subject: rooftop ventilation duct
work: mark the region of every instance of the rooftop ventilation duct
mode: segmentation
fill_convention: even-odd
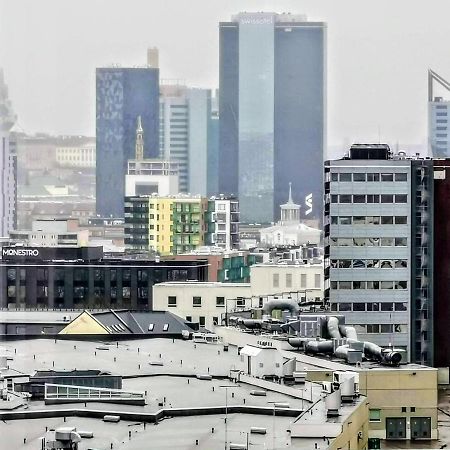
[[[339,412],[341,403],[341,392],[340,390],[336,390],[336,391],[330,394],[326,397],[325,398],[325,405],[326,409],[327,417],[334,417],[339,416]]]
[[[289,310],[292,316],[298,315],[300,309],[298,305],[294,300],[282,299],[275,299],[267,301],[263,307],[263,314],[267,314],[271,315],[272,311],[277,309],[282,311],[285,310]]]

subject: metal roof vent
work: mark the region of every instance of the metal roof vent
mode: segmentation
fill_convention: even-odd
[[[341,403],[341,392],[340,390],[336,390],[336,391],[329,395],[325,398],[325,405],[326,409],[327,417],[334,417],[339,416],[339,412]]]

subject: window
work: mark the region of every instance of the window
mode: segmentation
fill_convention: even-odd
[[[366,222],[366,217],[364,216],[354,216],[353,219],[353,225],[364,225]]]
[[[353,195],[353,202],[356,203],[365,203],[366,201],[366,196],[364,195]]]
[[[216,307],[224,307],[225,305],[225,298],[223,297],[216,297]]]
[[[391,216],[381,216],[381,224],[384,225],[390,224],[390,225],[394,223],[394,218]]]
[[[395,246],[407,246],[407,238],[395,238]]]
[[[353,311],[365,311],[365,303],[353,303]]]
[[[381,281],[380,284],[380,288],[383,289],[394,289],[394,283],[391,281]]]
[[[292,274],[288,273],[286,275],[286,287],[288,288],[292,287]]]
[[[339,289],[345,289],[349,290],[352,289],[352,282],[350,281],[340,281],[339,284]]]
[[[339,311],[351,311],[351,303],[340,303],[338,304],[339,306]]]
[[[367,289],[371,289],[378,290],[380,287],[380,282],[378,281],[366,281]]]
[[[407,180],[407,173],[396,173],[395,176],[395,181],[398,182],[406,182]]]
[[[177,305],[177,300],[176,296],[168,296],[168,307],[176,307]]]
[[[380,199],[380,196],[377,194],[373,194],[375,195],[367,195],[367,203],[379,203]]]
[[[205,326],[205,316],[200,316],[199,319],[199,325],[203,327]]]
[[[385,269],[391,269],[393,268],[393,264],[392,260],[380,260],[380,268]]]
[[[393,246],[394,242],[394,238],[381,238],[380,240],[380,244],[382,247],[386,247]]]
[[[364,281],[353,281],[353,289],[365,289],[366,286]]]
[[[380,331],[380,326],[377,324],[367,324],[367,333],[379,333]]]
[[[393,195],[389,194],[382,194],[381,197],[381,203],[393,203]]]
[[[338,195],[334,194],[332,194],[331,197],[331,203],[338,203]]]
[[[406,290],[407,288],[407,281],[396,281],[395,284],[395,289]]]
[[[354,173],[353,176],[353,181],[356,182],[365,182],[366,180],[366,174],[364,173]]]
[[[395,196],[395,203],[407,203],[407,194],[398,194],[396,195]]]
[[[384,312],[389,312],[393,311],[393,303],[391,302],[382,302],[381,305],[381,311]]]
[[[352,196],[349,194],[341,194],[339,197],[340,204],[341,203],[351,203],[352,201]]]
[[[188,322],[192,322],[192,316],[186,316],[186,321]]]
[[[380,223],[380,217],[378,216],[367,216],[366,219],[366,223],[369,225],[379,225]]]
[[[339,180],[341,182],[350,182],[352,181],[352,177],[351,173],[340,173]]]
[[[302,288],[306,288],[307,282],[306,274],[301,274],[300,281],[300,287]]]
[[[260,362],[259,365],[260,368],[263,368],[263,363]]]
[[[369,421],[374,422],[380,422],[381,420],[381,410],[379,409],[369,409]]]
[[[405,302],[395,302],[394,305],[394,310],[397,311],[407,311],[407,303]]]
[[[380,328],[380,332],[383,333],[392,333],[393,329],[393,326],[390,324],[381,324]]]
[[[394,177],[392,173],[381,173],[381,181],[390,182],[392,182]]]
[[[315,274],[314,277],[314,287],[316,288],[320,288],[321,280],[321,274]]]
[[[164,324],[163,327],[163,331],[166,332],[167,332],[169,328],[169,324]]]
[[[338,217],[336,216],[331,216],[331,224],[336,225],[338,222]]]
[[[336,173],[332,173],[331,176],[331,181],[336,182],[338,181],[338,174]]]
[[[376,173],[367,173],[367,181],[370,182],[376,182],[380,181],[380,174]]]
[[[366,305],[367,311],[379,311],[380,307],[380,304],[376,302],[377,303],[367,303]]]
[[[395,216],[395,224],[407,224],[407,216]]]
[[[338,218],[340,226],[341,225],[351,225],[352,223],[352,217],[350,216],[341,216]]]
[[[201,297],[199,296],[194,296],[193,299],[193,307],[201,307],[202,303]]]
[[[276,273],[274,274],[273,275],[273,287],[275,288],[279,287],[279,275],[280,274]]]
[[[338,267],[341,268],[351,268],[351,260],[346,260],[342,259],[344,260],[339,260]]]
[[[153,331],[154,329],[154,324],[152,323],[150,323],[148,327],[148,331]]]

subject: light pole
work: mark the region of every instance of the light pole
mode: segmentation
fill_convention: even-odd
[[[225,398],[225,444],[224,449],[227,450],[228,446],[228,419],[227,414],[228,416],[228,390],[229,388],[233,388],[236,386],[232,385],[221,385],[218,387],[223,388],[224,388],[226,393]]]
[[[273,437],[273,447],[272,445],[273,450],[277,449],[276,448],[275,443],[275,424],[276,408],[277,404],[283,403],[284,401],[282,400],[280,401],[269,401],[266,403],[274,405],[273,406]]]

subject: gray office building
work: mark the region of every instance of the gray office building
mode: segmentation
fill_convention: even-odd
[[[407,157],[403,152],[393,156],[387,145],[353,145],[347,157],[325,163],[325,212],[324,216],[325,254],[325,298],[331,309],[345,315],[347,323],[354,325],[362,340],[374,342],[382,346],[392,346],[407,349],[409,361],[428,364],[433,362],[433,180],[433,164],[431,160]]]
[[[137,120],[140,115],[144,132],[144,159],[159,157],[159,68],[128,68],[113,67],[96,69],[96,212],[103,217],[123,217],[124,211],[125,181],[128,159],[134,159],[135,151],[136,127]]]
[[[179,180],[180,192],[188,192],[194,195],[209,195],[216,194],[215,183],[217,179],[217,155],[218,149],[217,116],[213,111],[213,99],[211,89],[191,88],[182,84],[172,83],[162,83],[160,90],[160,157],[177,163],[179,170]]]
[[[308,22],[304,16],[270,13],[239,13],[229,22],[220,23],[219,172],[219,192],[239,195],[242,222],[269,223],[278,218],[280,206],[288,196],[289,182],[292,182],[293,197],[301,201],[304,217],[308,219],[321,219],[323,199],[323,154],[325,146],[325,109],[326,25],[321,22]]]

